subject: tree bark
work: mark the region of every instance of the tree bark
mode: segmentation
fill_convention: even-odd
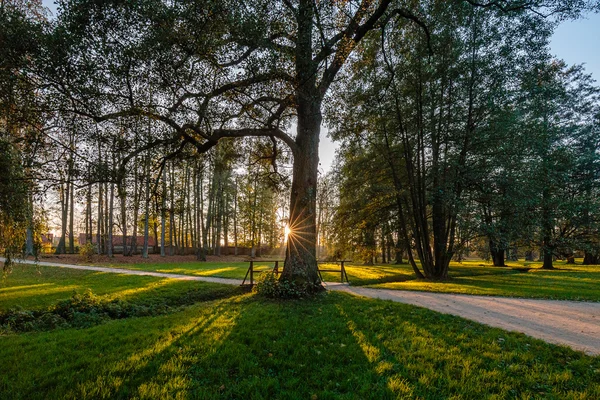
[[[108,238],[107,253],[108,257],[112,258],[114,254],[113,253],[113,236],[114,214],[114,183],[111,183],[110,186],[109,202],[108,219],[108,227],[107,231]]]
[[[75,250],[74,227],[74,187],[73,178],[71,178],[70,188],[69,193],[69,200],[70,204],[69,211],[69,254],[75,254]]]
[[[290,200],[290,227],[291,231],[288,237],[285,266],[281,275],[282,280],[306,286],[308,291],[318,291],[322,286],[318,273],[316,255],[316,196],[318,165],[319,158],[318,153],[320,126],[322,118],[320,107],[320,100],[308,96],[304,93],[299,93],[298,120],[298,128],[296,140],[298,151],[294,154],[293,171],[293,177]]]
[[[505,267],[505,249],[503,248],[497,243],[491,240],[489,242],[490,251],[493,263],[494,266],[501,267]]]
[[[166,224],[166,189],[167,191],[166,184],[166,168],[163,168],[162,181],[162,193],[161,216],[161,236],[160,257],[166,257],[165,248]]]
[[[600,253],[593,253],[585,250],[583,264],[586,265],[599,265],[600,263]]]

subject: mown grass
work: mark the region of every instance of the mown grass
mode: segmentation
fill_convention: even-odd
[[[87,329],[70,329],[0,337],[0,399],[116,398],[288,399],[489,398],[600,399],[600,359],[513,333],[491,328],[462,319],[402,304],[359,298],[339,293],[330,293],[312,300],[278,302],[263,300],[249,294],[196,304],[169,315],[116,320]]]
[[[118,299],[133,302],[140,304],[154,302],[156,298],[172,300],[201,288],[205,291],[221,291],[225,288],[234,289],[225,286],[202,282],[185,281],[145,276],[137,276],[40,266],[22,264],[14,267],[12,272],[0,278],[0,312],[17,307],[29,310],[37,310],[46,308],[60,301],[71,298],[74,293],[84,294],[89,289],[96,295],[101,296],[108,301]]]
[[[453,262],[450,269],[450,280],[441,282],[434,282],[416,279],[407,265],[396,269],[394,274],[388,272],[372,278],[366,277],[362,279],[352,280],[353,284],[380,288],[437,292],[479,295],[485,295],[570,300],[600,301],[600,266],[569,265],[563,262],[556,262],[557,270],[543,270],[540,263],[532,263],[516,262],[508,263],[508,267],[496,267],[484,264],[480,261],[469,261],[461,264]],[[377,275],[376,270],[372,274]]]
[[[570,300],[600,301],[600,266],[569,265],[560,260],[555,263],[557,269],[549,271],[540,269],[542,263],[532,262],[509,262],[507,267],[496,267],[481,260],[460,263],[452,262],[450,269],[450,280],[441,282],[434,282],[416,279],[411,267],[407,264],[397,265],[383,265],[367,266],[355,264],[346,265],[346,270],[352,285],[379,288],[466,294]],[[216,276],[226,278],[243,279],[248,269],[248,262],[188,262],[176,264],[169,263],[167,258],[165,263],[147,264],[143,263],[124,266],[118,265],[113,266],[151,271],[206,276]],[[340,281],[340,273],[323,272],[323,278],[327,281]],[[273,264],[257,261],[255,265],[255,271],[272,269]],[[321,264],[322,269],[339,269],[339,264]]]

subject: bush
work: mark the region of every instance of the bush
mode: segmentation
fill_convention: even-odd
[[[0,332],[16,332],[43,331],[61,328],[87,328],[114,319],[163,315],[174,311],[182,307],[199,302],[215,300],[241,293],[243,289],[232,287],[219,287],[210,289],[202,288],[190,290],[185,293],[174,296],[153,298],[142,303],[130,303],[119,299],[107,300],[100,296],[95,295],[90,289],[81,294],[74,292],[71,298],[59,302],[55,305],[44,310],[24,310],[18,306],[0,314]]]
[[[91,243],[87,243],[79,247],[79,252],[78,250],[81,259],[88,262],[91,261],[93,256],[96,252],[95,246]]]
[[[259,275],[256,283],[253,289],[254,292],[268,298],[282,298],[286,299],[295,298],[301,298],[310,293],[316,292],[316,290],[309,290],[310,288],[305,285],[298,285],[296,282],[280,281],[275,273],[271,271],[265,271]]]

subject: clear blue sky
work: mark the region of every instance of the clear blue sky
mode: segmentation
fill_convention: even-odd
[[[590,14],[584,18],[574,21],[563,22],[556,30],[551,41],[551,50],[556,57],[564,60],[569,64],[584,64],[587,71],[592,74],[596,81],[600,80],[600,14]],[[329,170],[333,160],[338,145],[332,142],[326,135],[322,135],[320,149],[321,169],[325,171]],[[43,0],[43,4],[47,7],[55,14],[56,10],[53,0]]]

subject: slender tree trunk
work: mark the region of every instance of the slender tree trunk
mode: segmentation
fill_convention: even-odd
[[[55,254],[66,254],[66,235],[68,220],[69,196],[69,192],[70,184],[68,176],[65,184],[61,184],[60,192],[61,212],[61,234],[60,238],[59,243],[56,249]]]
[[[174,166],[175,165],[171,164],[170,175],[169,179],[170,185],[170,204],[169,217],[170,221],[169,234],[169,255],[172,256],[175,254],[174,239],[175,241],[175,215],[174,217],[175,209],[174,182]]]
[[[108,247],[113,245],[109,243],[107,237],[109,225],[109,195],[108,182],[106,182],[104,188],[104,220],[103,224],[104,230],[102,234],[104,243],[104,253],[108,255]]]
[[[102,183],[98,183],[98,210],[97,233],[96,237],[97,241],[96,246],[97,244],[97,251],[98,255],[103,254],[102,237],[103,213],[103,187]]]
[[[139,174],[138,167],[139,169],[138,160],[135,156],[134,163],[134,182],[133,205],[133,220],[132,241],[130,251],[130,255],[137,255],[137,245],[139,210],[140,199],[139,182]]]
[[[199,194],[200,198],[199,215],[200,225],[202,233],[201,238],[202,242],[199,249],[197,253],[197,260],[202,261],[206,261],[206,250],[208,246],[207,242],[208,238],[207,227],[204,221],[204,183],[203,185],[204,179],[203,174],[202,174],[199,181]]]
[[[150,192],[149,161],[149,156],[148,154],[145,163],[145,204],[144,227],[144,241],[142,253],[142,258],[148,258],[149,236],[149,227],[150,195],[149,190]]]
[[[166,226],[166,197],[167,193],[166,182],[166,168],[163,168],[162,181],[162,193],[161,216],[161,238],[160,257],[166,257],[165,248]]]
[[[114,256],[113,251],[114,248],[113,243],[113,237],[114,215],[114,183],[111,182],[110,187],[109,204],[109,208],[108,215],[109,213],[108,222],[108,238],[107,253],[108,257],[112,258]]]
[[[120,202],[121,223],[122,223],[121,229],[122,233],[123,240],[122,245],[122,254],[125,256],[129,254],[127,241],[128,237],[127,220],[127,209],[126,205],[127,199],[127,191],[125,186],[122,182],[117,189]]]
[[[381,246],[382,258],[382,262],[384,265],[387,261],[386,256],[386,242],[385,233],[383,225],[381,227]]]
[[[31,191],[29,191],[28,195],[28,199],[27,210],[28,208],[27,217],[26,242],[25,256],[29,256],[33,255],[37,257],[37,251],[34,245],[34,237],[33,214],[33,200]]]
[[[542,242],[543,264],[542,269],[554,269],[553,264],[553,255],[554,247],[552,241],[553,219],[549,204],[550,194],[550,188],[544,188],[542,194],[542,235],[543,233]]]
[[[86,243],[92,243],[93,230],[92,211],[92,187],[90,183],[86,195]]]
[[[237,256],[238,254],[238,222],[237,218],[238,198],[238,184],[237,175],[235,179],[234,196],[233,221],[234,239],[234,255]]]
[[[69,194],[70,199],[69,200],[70,204],[69,211],[69,254],[75,254],[74,223],[74,185],[72,177],[71,179]]]

